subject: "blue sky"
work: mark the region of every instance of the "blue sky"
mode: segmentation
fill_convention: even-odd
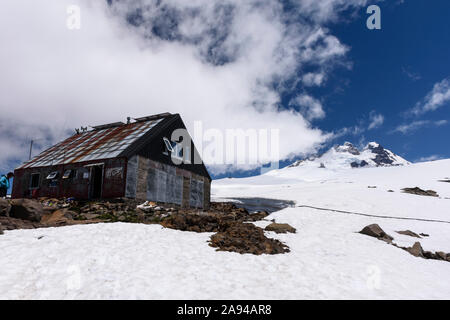
[[[75,127],[105,123],[167,111],[181,114],[191,132],[195,121],[202,121],[205,128],[275,128],[281,130],[280,148],[281,166],[312,153],[320,151],[347,140],[358,146],[375,141],[413,162],[427,159],[450,158],[447,140],[450,136],[449,110],[450,100],[450,23],[448,19],[450,3],[444,0],[424,1],[329,0],[325,1],[295,0],[284,1],[272,0],[223,0],[195,1],[119,0],[91,3],[87,0],[61,1],[42,0],[46,5],[30,6],[29,0],[7,0],[0,15],[0,39],[5,43],[0,54],[0,90],[2,114],[0,121],[0,170],[6,173],[27,158],[30,139],[35,139],[35,154],[70,135]],[[255,175],[259,170],[230,164],[225,169],[210,166],[212,177]],[[381,8],[381,30],[370,30],[366,28],[367,6],[375,4]],[[73,16],[67,13],[73,4],[80,11],[81,23],[79,29],[68,26]]]
[[[313,121],[313,125],[317,126],[326,131],[338,131],[348,127],[348,132],[324,145],[324,150],[334,144],[349,141],[360,147],[371,141],[376,141],[412,162],[444,158],[450,158],[450,149],[446,140],[450,139],[450,108],[450,99],[435,110],[415,116],[408,112],[424,99],[436,83],[450,78],[450,22],[447,14],[450,10],[450,2],[446,1],[406,1],[402,2],[386,1],[380,3],[382,26],[381,30],[370,30],[365,27],[367,18],[366,7],[346,13],[352,17],[326,26],[350,49],[345,60],[351,65],[338,68],[331,73],[326,85],[308,89],[309,93],[319,98],[327,114],[325,118]],[[283,97],[283,107],[290,108],[289,103],[293,96],[304,89],[300,86],[297,92],[290,92]],[[373,115],[382,115],[383,123],[369,130]],[[258,169],[250,172],[241,172],[234,175],[243,176],[258,174]],[[280,166],[289,165],[290,161],[281,161]],[[219,177],[232,176],[233,174],[224,174]]]
[[[398,6],[385,2],[379,4],[382,15],[382,30],[369,30],[362,27],[367,16],[362,9],[359,18],[346,23],[330,26],[339,39],[351,47],[348,58],[353,64],[350,70],[339,70],[333,74],[333,79],[326,88],[320,88],[318,95],[325,96],[328,115],[323,121],[316,122],[318,126],[327,130],[356,125],[360,121],[368,121],[369,115],[373,111],[384,116],[384,124],[378,128],[355,135],[346,136],[339,140],[350,140],[356,143],[361,139],[368,141],[376,140],[412,161],[433,155],[446,158],[450,157],[450,150],[442,138],[450,138],[450,125],[433,126],[425,125],[406,133],[392,132],[399,125],[416,121],[432,121],[449,120],[449,102],[433,112],[414,117],[406,117],[404,113],[412,108],[430,92],[435,84],[450,76],[450,64],[448,58],[450,54],[450,25],[447,14],[450,9],[450,3],[446,1],[406,1]],[[342,91],[336,89],[342,87]]]

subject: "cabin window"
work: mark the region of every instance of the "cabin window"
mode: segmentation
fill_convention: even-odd
[[[58,171],[53,171],[55,172],[51,172],[46,178],[47,180],[51,180],[57,178],[58,174]]]
[[[40,173],[33,173],[32,175],[31,173],[30,185],[30,189],[34,189],[39,188],[40,177]]]
[[[62,178],[64,179],[68,179],[73,177],[73,172],[74,170],[69,169],[65,171]]]

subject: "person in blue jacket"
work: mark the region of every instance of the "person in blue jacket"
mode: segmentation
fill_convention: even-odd
[[[5,197],[6,197],[7,193],[7,189],[8,190],[10,186],[10,182],[9,179],[15,176],[14,175],[12,172],[9,172],[6,176],[4,175],[3,174],[0,178],[0,198]]]

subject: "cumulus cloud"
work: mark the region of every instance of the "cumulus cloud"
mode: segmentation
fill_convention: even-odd
[[[428,93],[422,101],[418,102],[414,108],[410,111],[415,115],[420,115],[432,111],[434,111],[448,103],[450,100],[450,78],[447,78],[439,82],[434,85],[432,90]]]
[[[325,113],[323,109],[322,103],[318,100],[307,94],[301,94],[291,101],[291,105],[294,105],[299,107],[302,114],[306,119],[310,121],[316,119],[320,119],[325,117]]]
[[[302,79],[302,83],[306,86],[321,86],[325,79],[325,77],[324,73],[312,73],[310,72],[303,75]]]
[[[301,72],[305,65],[321,74],[344,58],[348,49],[321,24],[336,18],[336,13],[352,6],[362,5],[365,1],[313,1],[295,1],[299,9],[288,15],[278,1],[198,0],[189,1],[173,0],[106,1],[68,0],[52,1],[8,0],[3,2],[0,14],[0,39],[2,46],[0,53],[0,89],[2,117],[0,121],[0,145],[3,151],[0,155],[0,164],[26,159],[30,137],[42,137],[36,151],[66,137],[75,127],[125,120],[126,116],[137,117],[167,111],[181,114],[191,132],[195,121],[203,121],[204,129],[213,128],[223,130],[230,128],[280,129],[280,159],[313,152],[332,135],[315,128],[300,112],[280,108],[280,93],[275,89]],[[68,5],[78,5],[81,10],[81,30],[70,30],[66,27]],[[311,97],[313,117],[321,117],[318,100]],[[317,78],[311,81],[317,84],[322,81]],[[260,161],[279,160],[266,158]],[[291,139],[292,135],[302,139]]]
[[[369,116],[370,122],[368,128],[368,130],[371,130],[380,127],[384,122],[384,116],[381,114],[377,114],[376,112],[372,111]]]

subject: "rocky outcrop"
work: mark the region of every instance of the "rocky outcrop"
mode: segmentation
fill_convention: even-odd
[[[380,240],[387,241],[385,242],[391,243],[394,238],[384,232],[378,224],[372,224],[363,228],[359,233],[374,237]]]
[[[350,142],[346,142],[342,145],[334,146],[334,149],[338,152],[345,152],[349,153],[353,155],[360,155],[360,153],[358,149],[351,143]]]
[[[39,202],[34,200],[28,199],[13,199],[11,202],[11,207],[9,215],[10,217],[25,220],[36,222],[40,221],[43,214],[43,205]]]
[[[421,242],[415,242],[413,246],[411,247],[399,247],[402,249],[410,253],[411,254],[416,257],[420,257],[425,259],[429,259],[446,261],[450,262],[450,253],[446,253],[441,251],[437,252],[425,251],[422,247],[420,243]]]
[[[420,243],[421,242],[415,242],[413,246],[412,247],[402,248],[411,254],[416,257],[424,257],[424,252],[422,247]]]
[[[396,247],[404,250],[408,252],[412,255],[416,257],[420,257],[426,259],[430,259],[446,261],[450,262],[450,253],[438,252],[424,251],[420,243],[421,242],[415,242],[413,246],[409,247],[403,247],[396,244],[392,242],[393,238],[388,235],[382,230],[380,226],[376,224],[372,224],[365,227],[360,232],[360,233],[374,237],[384,241]],[[404,231],[395,231],[398,233],[420,238],[420,236],[409,230]]]
[[[159,203],[149,202],[140,205],[135,200],[123,199],[117,199],[109,201],[81,202],[65,199],[43,199],[38,200],[20,199],[12,201],[11,217],[0,216],[0,222],[6,230],[19,229],[25,229],[104,222],[158,223],[165,227],[184,231],[201,232],[216,232],[211,238],[210,245],[221,250],[243,253],[261,254],[265,253],[272,254],[289,252],[289,248],[278,240],[267,238],[263,230],[249,222],[257,221],[265,218],[269,214],[264,211],[249,213],[245,208],[238,208],[234,203],[212,203],[209,210],[205,211],[197,209],[174,207]],[[287,224],[284,228],[293,231],[289,228]]]
[[[422,237],[420,236],[414,232],[409,230],[405,230],[403,231],[396,231],[397,233],[413,237],[420,238]]]
[[[432,190],[424,190],[418,187],[413,187],[415,188],[404,188],[401,190],[405,193],[413,194],[418,195],[426,196],[439,197],[439,196],[436,191]]]
[[[63,208],[55,211],[51,213],[47,213],[42,216],[41,222],[42,224],[53,225],[57,226],[58,225],[63,225],[70,224],[71,221],[73,221],[73,217],[77,214],[76,213],[71,211],[67,208]]]
[[[296,233],[296,229],[288,224],[282,224],[273,222],[267,226],[266,226],[264,230],[268,231],[272,231],[276,233]]]
[[[371,158],[377,165],[377,166],[381,166],[392,165],[395,160],[394,156],[396,156],[391,152],[383,148],[380,144],[372,142],[372,143],[367,144],[366,149],[371,150],[372,154],[375,156]]]
[[[353,168],[357,168],[364,167],[369,165],[367,161],[363,160],[361,161],[354,161],[350,163],[351,167]]]

